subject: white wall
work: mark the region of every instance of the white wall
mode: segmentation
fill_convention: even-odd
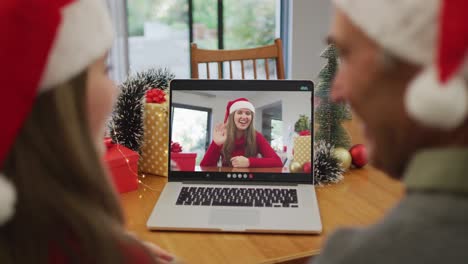
[[[290,27],[291,43],[289,52],[290,56],[290,73],[291,79],[306,79],[315,81],[320,70],[325,65],[325,60],[319,57],[320,53],[324,50],[326,46],[325,41],[331,20],[332,8],[331,0],[291,0],[292,10],[292,26]]]
[[[213,124],[222,123],[224,120],[224,115],[226,107],[227,99],[223,98],[215,97],[211,97],[193,94],[175,91],[173,91],[173,103],[177,103],[182,104],[203,107],[212,109]]]

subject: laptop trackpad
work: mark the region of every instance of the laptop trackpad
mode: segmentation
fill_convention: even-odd
[[[243,210],[221,209],[212,209],[210,215],[210,224],[219,225],[247,225],[251,226],[258,225],[260,218],[260,214],[259,210]]]

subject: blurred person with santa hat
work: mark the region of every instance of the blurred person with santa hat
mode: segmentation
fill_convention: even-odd
[[[397,206],[380,222],[367,228],[354,228],[341,229],[330,235],[322,252],[315,260],[315,264],[344,263],[409,263],[413,264],[466,263],[468,256],[468,164],[468,69],[467,65],[468,35],[468,2],[464,0],[333,0],[335,12],[328,41],[335,44],[340,54],[340,66],[335,78],[331,92],[332,99],[337,102],[347,102],[361,119],[371,162],[392,177],[403,181],[407,191]]]
[[[103,163],[103,157],[105,149],[103,137],[107,119],[118,91],[107,75],[106,56],[111,46],[113,38],[111,23],[104,0],[2,0],[0,7],[0,35],[4,36],[0,50],[2,61],[0,73],[1,94],[0,99],[0,117],[3,125],[0,131],[0,263],[171,263],[175,258],[153,244],[141,241],[124,229],[124,221],[118,198]]]

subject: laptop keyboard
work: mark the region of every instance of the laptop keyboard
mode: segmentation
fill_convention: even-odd
[[[278,188],[243,188],[213,187],[183,187],[176,202],[176,205],[199,206],[230,206],[253,207],[287,207],[298,208],[298,203],[297,193],[296,189]]]

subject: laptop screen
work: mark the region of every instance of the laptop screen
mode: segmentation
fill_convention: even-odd
[[[169,170],[169,180],[208,180],[233,181],[313,182],[310,170],[312,157],[312,137],[310,133],[313,122],[312,106],[313,85],[312,81],[222,80],[173,80],[170,85],[170,159],[173,165]]]

